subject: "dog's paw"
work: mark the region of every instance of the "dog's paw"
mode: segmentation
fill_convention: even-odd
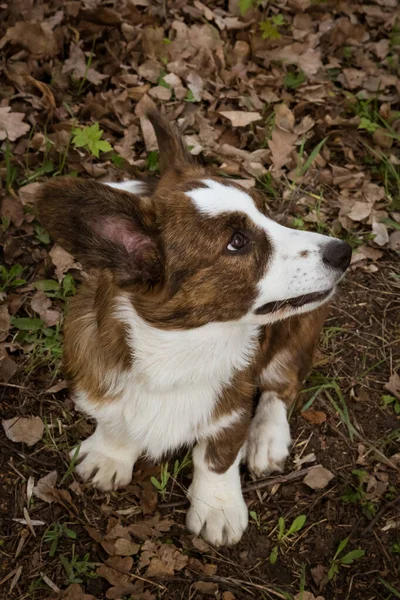
[[[116,451],[112,453],[107,453],[107,448],[102,448],[95,433],[81,444],[75,467],[77,474],[85,481],[91,481],[92,485],[97,488],[104,491],[116,489],[128,485],[132,478],[132,474],[134,463],[134,458],[129,453]],[[69,453],[71,458],[75,456],[76,448]]]
[[[238,543],[247,527],[248,521],[248,510],[241,491],[235,491],[233,495],[229,489],[207,489],[207,486],[202,489],[194,483],[189,487],[188,496],[191,502],[191,506],[187,514],[186,525],[192,532],[203,537],[206,541],[215,546],[231,546]]]
[[[252,421],[248,438],[246,451],[247,463],[249,469],[256,477],[260,477],[275,471],[282,471],[284,467],[285,461],[288,457],[291,443],[290,429],[286,416],[286,410],[282,401],[277,399],[263,406],[259,407]]]

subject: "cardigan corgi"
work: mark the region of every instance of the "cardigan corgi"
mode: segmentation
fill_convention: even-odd
[[[249,191],[195,163],[174,126],[156,111],[148,112],[158,140],[161,177],[154,189],[140,181],[106,184],[84,179],[62,178],[44,183],[39,192],[38,203],[41,221],[53,238],[92,272],[70,304],[64,330],[64,368],[76,406],[97,421],[96,431],[80,445],[76,472],[102,491],[129,485],[136,459],[143,454],[156,461],[167,453],[193,444],[193,478],[187,494],[191,505],[187,515],[187,528],[217,546],[235,544],[240,540],[249,520],[241,488],[239,468],[242,459],[257,477],[282,468],[292,442],[286,414],[311,366],[313,353],[335,288],[351,262],[351,247],[345,242],[315,233],[287,228],[272,220],[264,197],[257,191]]]

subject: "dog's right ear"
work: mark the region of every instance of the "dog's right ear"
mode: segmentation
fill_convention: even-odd
[[[38,193],[39,216],[43,225],[54,239],[81,262],[85,267],[92,268],[109,269],[113,274],[118,284],[123,285],[140,283],[149,286],[155,285],[162,279],[162,253],[158,243],[158,235],[156,207],[151,198],[138,196],[94,181],[71,178],[59,178],[43,184]]]
[[[187,147],[182,137],[177,128],[173,125],[157,110],[151,109],[146,113],[146,117],[150,120],[155,132],[159,148],[159,162],[161,175],[169,170],[181,171],[196,164]]]

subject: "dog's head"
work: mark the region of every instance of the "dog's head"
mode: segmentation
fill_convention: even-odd
[[[318,234],[290,229],[279,225],[266,215],[265,200],[256,192],[249,192],[232,182],[214,176],[206,169],[194,163],[181,138],[170,124],[157,113],[152,112],[148,115],[155,129],[158,141],[161,178],[154,192],[137,195],[93,181],[64,178],[51,181],[43,185],[39,193],[39,210],[42,222],[52,236],[87,267],[108,271],[119,288],[130,298],[141,315],[156,326],[164,328],[193,328],[210,322],[238,321],[257,324],[270,323],[295,314],[312,310],[328,300],[350,263],[351,249],[347,243]]]

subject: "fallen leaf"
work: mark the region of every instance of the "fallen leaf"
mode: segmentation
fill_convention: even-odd
[[[373,207],[373,205],[369,203],[361,201],[356,201],[353,206],[350,212],[346,216],[354,221],[361,221],[366,218],[370,215]]]
[[[388,382],[384,385],[384,389],[390,392],[400,400],[400,377],[397,372],[394,372],[390,377],[389,382]]]
[[[321,465],[317,465],[310,470],[302,482],[312,489],[317,490],[325,488],[334,476],[335,475]]]
[[[34,295],[31,300],[31,306],[33,310],[37,313],[44,322],[47,327],[51,327],[56,325],[60,322],[62,314],[59,310],[54,309],[50,309],[52,303],[50,299],[45,295],[44,291],[38,290]]]
[[[55,36],[53,32],[47,23],[32,23],[22,21],[15,23],[15,26],[7,29],[6,34],[0,41],[0,49],[7,43],[18,44],[25,48],[33,55],[39,57],[52,56],[58,53],[58,47]]]
[[[395,231],[390,234],[389,243],[389,248],[394,251],[400,251],[400,231],[398,230],[396,231]]]
[[[325,422],[327,418],[327,416],[323,411],[319,411],[311,409],[301,412],[301,416],[308,421],[313,424],[321,424]]]
[[[278,171],[289,162],[297,139],[297,135],[276,126],[272,132],[272,136],[268,143],[268,145],[271,150],[271,154],[274,170]]]
[[[261,120],[262,118],[261,114],[257,112],[233,111],[221,111],[218,113],[225,117],[231,121],[233,127],[247,127],[250,123]]]
[[[41,187],[41,183],[34,182],[22,187],[18,190],[18,194],[21,201],[24,206],[28,205],[32,205],[35,203],[38,189]]]
[[[44,393],[53,393],[53,394],[57,393],[62,390],[66,389],[68,386],[67,381],[65,380],[61,380],[61,381],[47,389]]]
[[[140,569],[147,566],[146,577],[164,577],[174,575],[175,571],[179,571],[186,567],[189,559],[190,558],[172,544],[162,544],[156,543],[148,539],[143,545],[138,567]]]
[[[4,345],[0,345],[0,381],[7,383],[13,376],[17,370],[17,366],[15,362],[10,358]]]
[[[5,340],[7,338],[11,325],[11,321],[7,305],[5,304],[1,304],[0,307],[0,342]]]
[[[112,556],[106,560],[104,564],[97,568],[97,575],[107,580],[111,585],[115,586],[127,583],[129,583],[130,578],[129,574],[133,565],[133,559],[129,557]]]
[[[21,226],[24,220],[24,215],[23,206],[19,197],[15,196],[5,196],[1,203],[1,216],[6,218],[18,228]]]
[[[138,554],[140,549],[140,545],[129,540],[123,538],[119,538],[114,542],[115,555],[120,556],[129,556]]]
[[[286,104],[282,103],[276,107],[274,112],[275,116],[275,126],[286,131],[293,131],[295,123],[295,117],[293,112],[289,108]]]
[[[85,79],[97,86],[99,84],[109,76],[98,72],[92,67],[88,67],[88,59],[82,49],[76,44],[72,42],[70,48],[69,58],[64,63],[62,70],[63,73],[72,73],[73,76],[78,79]]]
[[[230,592],[228,591],[224,591],[222,595],[222,600],[236,600],[236,597]]]
[[[169,531],[172,525],[174,525],[174,521],[170,519],[164,519],[160,520],[160,515],[156,515],[150,519],[144,520],[140,522],[134,523],[128,526],[128,529],[131,534],[140,540],[145,541],[149,538],[156,538],[161,537],[161,535]]]
[[[218,584],[213,582],[200,581],[196,581],[193,585],[193,589],[202,594],[215,596],[215,595],[218,590]]]
[[[194,72],[190,72],[187,78],[188,88],[192,91],[194,99],[201,102],[202,96],[202,92],[204,87],[204,83],[202,79],[198,74]]]
[[[11,107],[6,106],[4,107],[0,107],[0,140],[9,139],[7,140],[14,141],[26,134],[30,129],[30,125],[23,122],[25,115],[24,113],[15,112],[11,112]]]
[[[51,503],[57,500],[55,493],[55,488],[57,480],[57,471],[52,471],[45,476],[38,480],[37,485],[33,489],[33,495],[38,498],[50,504]]]
[[[385,224],[375,221],[372,224],[372,229],[374,236],[373,242],[382,247],[383,246],[389,243],[389,236],[387,228]]]
[[[327,581],[326,571],[325,567],[321,564],[319,564],[312,568],[311,569],[311,574],[314,581],[314,582],[320,591],[324,585]]]
[[[38,442],[42,437],[44,432],[44,425],[42,419],[38,416],[33,417],[16,417],[6,420],[2,420],[2,424],[7,438],[14,442],[25,443],[29,446],[31,446]]]
[[[56,268],[55,272],[58,280],[60,282],[62,281],[65,273],[71,269],[81,269],[80,264],[76,262],[71,254],[70,254],[59,245],[55,244],[51,250],[49,251],[49,255],[53,263]]]

